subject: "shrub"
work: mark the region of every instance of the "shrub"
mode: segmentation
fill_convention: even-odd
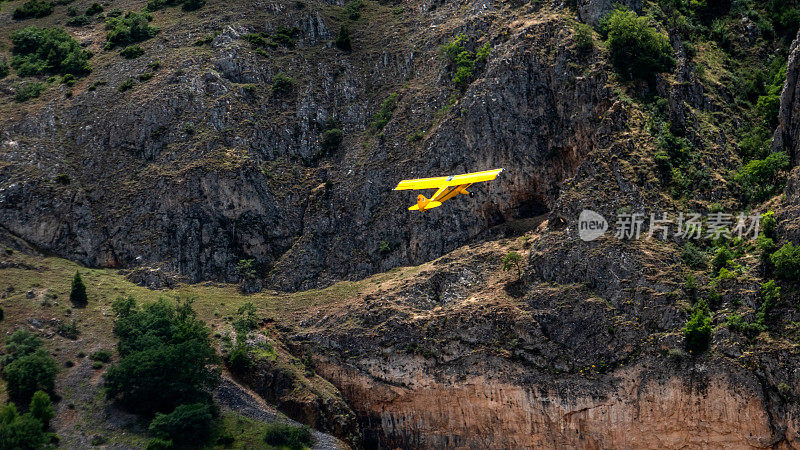
[[[205,5],[206,1],[207,0],[184,0],[182,4],[182,10],[187,11],[194,11],[200,8]]]
[[[10,72],[10,68],[7,61],[4,57],[0,57],[0,79],[5,78]]]
[[[213,416],[210,405],[201,403],[179,405],[170,414],[157,413],[149,426],[149,430],[159,438],[172,440],[175,444],[196,444],[204,442],[208,439],[212,428]]]
[[[761,294],[762,302],[756,314],[756,320],[758,324],[765,325],[769,314],[774,306],[776,306],[780,299],[781,288],[777,286],[774,280],[769,280],[761,285]]]
[[[11,36],[14,56],[11,63],[21,77],[50,73],[81,75],[90,72],[88,61],[91,54],[82,49],[77,41],[61,28],[39,28],[31,26],[14,32]]]
[[[800,281],[800,246],[795,246],[791,243],[786,243],[781,248],[771,255],[770,259],[774,267],[775,275],[781,278],[792,281]]]
[[[267,425],[264,441],[269,445],[279,447],[286,447],[293,450],[300,450],[313,445],[313,439],[310,430],[307,426],[293,426],[288,424],[274,422]]]
[[[124,16],[111,18],[106,21],[107,37],[107,48],[113,48],[117,46],[126,46],[146,40],[156,35],[157,29],[148,24],[152,20],[152,16],[146,13],[136,12],[129,12]]]
[[[31,82],[29,83],[19,84],[16,86],[15,101],[21,103],[34,98],[38,98],[41,94],[46,88],[45,84],[38,82]]]
[[[230,352],[227,357],[227,361],[231,371],[235,373],[242,373],[249,369],[253,365],[245,345],[242,343],[238,343]]]
[[[73,278],[71,288],[70,295],[70,299],[71,303],[77,307],[84,307],[88,304],[88,299],[85,286],[80,275],[79,271],[77,271]]]
[[[120,298],[113,303],[112,308],[116,316],[114,332],[119,339],[118,348],[119,362],[108,369],[105,378],[106,393],[110,397],[119,398],[120,402],[134,412],[149,413],[170,411],[180,404],[210,401],[210,392],[219,382],[219,371],[211,367],[217,360],[216,353],[211,344],[208,327],[197,318],[190,301],[177,300],[175,304],[164,299],[142,307],[138,307],[134,298]]]
[[[334,42],[335,46],[339,49],[348,52],[352,51],[352,44],[349,29],[346,25],[341,25],[339,32]]]
[[[683,246],[681,255],[684,263],[692,269],[705,268],[707,260],[706,253],[702,249],[688,240]]]
[[[147,72],[145,73],[139,74],[138,77],[139,81],[144,82],[149,80],[153,78],[154,74],[151,72]]]
[[[749,322],[742,316],[738,314],[732,314],[727,318],[726,325],[730,330],[739,332],[751,336],[759,333],[767,329],[762,325],[755,322]]]
[[[57,333],[60,335],[69,339],[75,340],[79,337],[80,331],[77,325],[77,321],[73,319],[72,321],[68,323],[64,322],[60,323],[57,328]]]
[[[87,16],[91,16],[100,13],[104,11],[104,8],[98,3],[96,2],[89,6],[85,12],[86,17]]]
[[[64,74],[61,80],[61,83],[71,87],[75,84],[75,79],[74,75],[70,74]]]
[[[91,19],[83,14],[79,16],[73,17],[67,20],[65,25],[72,27],[80,27],[85,26],[91,23]]]
[[[247,302],[237,309],[237,318],[234,320],[233,325],[236,331],[241,334],[245,334],[256,327],[258,323],[257,309],[252,302]]]
[[[272,89],[274,93],[280,94],[290,93],[294,84],[294,79],[288,76],[282,72],[278,72],[273,78]]]
[[[110,351],[105,349],[101,349],[92,353],[89,357],[91,360],[98,361],[105,363],[108,363],[111,359],[112,355]]]
[[[117,90],[120,92],[124,92],[133,88],[135,84],[133,79],[132,78],[127,80],[118,86]]]
[[[722,247],[718,248],[712,261],[713,269],[714,267],[715,272],[719,272],[723,268],[734,258],[732,254],[727,248]]]
[[[40,338],[26,329],[21,329],[16,331],[6,340],[5,353],[2,360],[3,365],[6,365],[21,357],[32,354],[41,347],[42,343]]]
[[[52,2],[41,0],[30,0],[14,10],[12,17],[16,20],[22,20],[30,18],[39,18],[47,16],[53,12],[54,6]]]
[[[762,232],[766,237],[775,239],[776,235],[777,221],[774,216],[774,211],[771,210],[761,214],[761,220],[760,224]]]
[[[518,252],[510,251],[502,259],[502,270],[507,271],[516,268],[519,278],[522,274],[521,269],[521,257]]]
[[[607,43],[610,53],[610,58],[615,68],[622,76],[632,79],[639,79],[651,81],[656,73],[670,71],[673,67],[675,62],[669,40],[652,26],[648,17],[638,17],[635,12],[624,9],[616,9],[607,16],[606,25],[608,34]]]
[[[711,334],[712,330],[711,321],[707,306],[700,302],[694,309],[684,328],[683,332],[685,339],[686,349],[696,355],[707,350],[711,340]]]
[[[452,80],[457,87],[463,90],[471,83],[474,78],[476,64],[485,62],[491,50],[491,46],[488,42],[478,49],[478,55],[474,55],[463,46],[467,40],[466,35],[460,34],[454,38],[439,49],[444,56],[455,69],[455,73]]]
[[[124,49],[120,51],[120,55],[127,59],[134,59],[141,56],[146,52],[138,45],[131,45],[133,46],[128,46],[124,48]]]
[[[757,202],[765,200],[772,196],[775,192],[782,188],[785,181],[778,176],[779,172],[789,167],[789,159],[785,152],[776,152],[769,155],[763,159],[752,160],[739,170],[739,172],[735,175],[735,179],[741,186],[744,198],[748,201]]]
[[[19,414],[13,402],[7,405],[0,407],[0,447],[8,449],[37,449],[42,448],[46,445],[48,436],[44,433],[41,421],[35,418],[32,413]]]
[[[343,133],[341,129],[337,128],[332,128],[324,131],[321,136],[320,143],[322,149],[325,154],[330,154],[338,150],[343,138]]]
[[[169,450],[174,448],[173,442],[170,440],[166,440],[157,438],[153,438],[149,440],[145,450]]]
[[[43,429],[48,429],[50,421],[55,415],[55,413],[50,396],[45,392],[40,390],[35,392],[32,397],[30,405],[30,413],[41,422]]]
[[[383,129],[391,118],[397,104],[398,94],[396,93],[392,93],[382,102],[379,111],[373,116],[373,120],[370,126],[373,131],[379,131]]]
[[[296,37],[299,33],[299,29],[296,27],[288,28],[283,26],[279,26],[273,35],[272,40],[276,43],[283,45],[287,47],[293,47],[296,42]]]
[[[11,398],[22,400],[27,402],[38,389],[47,392],[53,392],[55,377],[58,370],[56,363],[44,350],[39,349],[31,354],[23,356],[6,365],[3,370],[3,376],[7,382],[7,389]]]
[[[242,259],[239,260],[235,269],[236,275],[242,279],[252,279],[256,277],[256,271],[254,267],[255,259]]]
[[[575,26],[574,37],[577,49],[582,52],[590,52],[594,47],[593,35],[594,31],[590,25],[578,22]]]

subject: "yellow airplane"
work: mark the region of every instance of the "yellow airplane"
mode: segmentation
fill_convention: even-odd
[[[486,171],[441,177],[405,180],[401,181],[394,190],[438,189],[430,199],[421,194],[417,195],[417,204],[407,208],[410,210],[416,210],[423,211],[440,206],[443,202],[452,198],[460,194],[466,194],[472,197],[473,193],[468,192],[466,189],[474,183],[494,180],[504,169],[503,168]]]

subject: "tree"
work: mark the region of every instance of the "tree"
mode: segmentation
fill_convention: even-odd
[[[47,441],[47,435],[43,429],[42,423],[30,413],[23,414],[19,414],[14,403],[10,403],[7,405],[0,407],[0,448],[6,449],[25,450],[37,450],[43,447]]]
[[[13,32],[11,36],[14,56],[11,65],[16,69],[19,76],[31,76],[46,73],[52,73],[81,75],[90,72],[88,61],[90,54],[74,39],[64,30],[58,27],[50,28],[38,28],[33,25]]]
[[[58,371],[55,361],[43,349],[38,349],[34,353],[23,356],[6,365],[3,370],[3,376],[7,382],[7,389],[11,398],[27,402],[38,389],[47,392],[54,392],[54,387],[55,377]]]
[[[5,349],[5,355],[2,361],[4,366],[15,360],[23,356],[31,354],[41,347],[42,343],[40,338],[26,329],[21,329],[16,331],[7,339]]]
[[[242,259],[238,261],[235,271],[242,281],[251,279],[255,278],[256,274],[254,266],[255,259]]]
[[[781,278],[792,281],[800,281],[800,246],[795,246],[789,242],[780,247],[781,248],[771,255],[770,259],[774,267],[775,275]]]
[[[177,299],[175,303],[165,299],[140,307],[133,298],[124,298],[116,300],[112,306],[116,316],[114,332],[119,339],[118,350],[120,361],[108,369],[105,378],[106,393],[110,397],[119,399],[122,404],[132,411],[146,414],[171,411],[180,404],[212,401],[210,393],[219,383],[219,371],[210,367],[217,362],[216,352],[211,344],[208,327],[201,321],[197,319],[190,300],[184,301]]]
[[[670,71],[674,67],[675,61],[672,48],[667,37],[660,33],[652,25],[648,17],[639,17],[635,12],[620,8],[611,12],[605,21],[605,26],[608,33],[607,44],[610,51],[610,58],[616,70],[626,78],[652,81],[656,73]]]
[[[50,396],[45,392],[40,390],[35,392],[30,403],[30,413],[42,423],[43,429],[48,429],[50,421],[55,415]]]
[[[179,405],[171,413],[167,414],[156,413],[148,429],[159,438],[172,440],[175,444],[195,444],[205,442],[208,438],[212,428],[214,415],[210,405],[201,403]]]
[[[505,255],[502,260],[502,270],[507,271],[516,268],[518,274],[518,278],[522,278],[521,263],[521,257],[516,251],[511,251]]]
[[[683,332],[685,339],[686,348],[695,355],[706,351],[710,345],[712,328],[711,324],[711,320],[707,306],[704,302],[700,302],[694,309],[684,328]]]
[[[245,302],[237,311],[237,317],[233,324],[238,334],[245,335],[258,324],[257,310],[255,306],[252,302]]]
[[[70,294],[70,301],[77,307],[85,307],[88,303],[88,298],[86,292],[86,288],[84,284],[80,275],[79,271],[77,271],[73,279]]]
[[[350,36],[349,29],[346,25],[341,25],[340,30],[334,42],[335,46],[341,50],[348,52],[352,51],[352,45]]]

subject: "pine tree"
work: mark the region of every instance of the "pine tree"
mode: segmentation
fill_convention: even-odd
[[[76,306],[82,307],[87,305],[88,299],[85,286],[78,271],[76,273],[73,279],[72,284],[70,295],[70,301]]]

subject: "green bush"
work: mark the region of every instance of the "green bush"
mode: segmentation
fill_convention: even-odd
[[[605,25],[608,35],[606,42],[609,48],[611,61],[617,71],[624,77],[632,79],[639,79],[651,81],[656,73],[671,71],[675,63],[673,51],[668,39],[652,26],[649,17],[639,17],[635,12],[624,9],[614,9],[605,20]]]
[[[732,314],[727,318],[726,325],[730,330],[742,333],[751,336],[757,334],[766,330],[766,327],[761,324],[754,322],[749,322],[742,316],[738,314]]]
[[[79,271],[76,271],[72,281],[71,289],[70,294],[70,299],[71,303],[77,307],[85,307],[88,303],[88,298],[85,285],[82,280]]]
[[[269,445],[279,447],[285,447],[294,450],[300,450],[313,445],[313,440],[310,429],[306,426],[293,426],[288,424],[274,422],[267,425],[264,441]]]
[[[80,335],[80,331],[78,328],[77,322],[74,318],[71,322],[63,322],[58,325],[57,329],[57,333],[62,336],[72,340],[76,340]]]
[[[296,27],[288,28],[280,25],[272,36],[273,41],[286,47],[293,47],[296,42],[296,37],[299,33],[299,29]]]
[[[107,37],[107,42],[106,47],[109,49],[119,46],[123,47],[143,41],[153,37],[157,33],[157,29],[148,25],[152,18],[150,14],[138,12],[129,12],[123,16],[111,18],[106,21]]]
[[[135,84],[134,80],[131,78],[120,84],[117,89],[120,92],[124,92],[129,90],[133,88]]]
[[[28,82],[30,83],[17,84],[16,86],[15,101],[21,103],[34,98],[38,98],[46,88],[45,84],[38,82]]]
[[[147,447],[146,445],[145,450],[170,450],[174,448],[173,442],[170,440],[166,440],[157,438],[153,438],[148,441]]]
[[[343,133],[341,129],[337,128],[333,128],[323,131],[320,140],[320,144],[322,149],[325,154],[330,154],[335,152],[339,147],[342,141],[343,137]]]
[[[14,56],[11,64],[17,71],[18,75],[22,77],[50,73],[82,75],[90,71],[88,60],[91,54],[81,48],[78,42],[73,39],[67,32],[60,28],[39,28],[32,26],[15,31],[11,36]]]
[[[120,55],[127,59],[134,59],[141,56],[146,52],[138,45],[132,45],[126,47],[120,51]]]
[[[79,16],[73,17],[67,20],[66,25],[72,27],[80,27],[85,26],[91,23],[91,19],[83,14]]]
[[[41,422],[43,429],[48,429],[50,421],[55,415],[55,413],[50,396],[45,392],[40,390],[35,392],[32,397],[30,405],[30,413]]]
[[[351,20],[358,20],[361,16],[360,11],[364,6],[363,0],[352,0],[344,6],[343,11],[347,18]]]
[[[752,202],[759,202],[767,199],[783,187],[785,180],[778,176],[779,173],[789,167],[789,159],[785,152],[776,152],[769,155],[763,159],[752,160],[739,170],[734,179],[741,185],[743,195],[746,200]]]
[[[237,309],[236,318],[233,323],[234,329],[241,334],[245,334],[256,327],[258,323],[257,309],[252,302],[247,302]]]
[[[4,78],[9,74],[10,70],[10,69],[9,65],[7,61],[4,57],[0,57],[0,79]]]
[[[346,25],[341,25],[339,32],[334,42],[335,46],[339,49],[348,52],[352,51],[352,44],[349,29]]]
[[[105,378],[106,393],[110,397],[118,398],[123,405],[136,412],[149,413],[170,411],[181,404],[211,401],[210,392],[219,384],[219,370],[210,367],[217,362],[216,352],[212,346],[208,327],[197,318],[190,301],[173,303],[165,299],[140,307],[133,298],[120,298],[111,305],[116,316],[114,332],[119,339],[118,348],[119,362],[108,369]]]
[[[682,248],[681,256],[684,263],[691,268],[695,269],[704,268],[706,267],[707,259],[706,253],[702,249],[691,242],[687,241]]]
[[[41,390],[47,392],[53,392],[54,388],[55,377],[58,370],[55,362],[48,353],[40,348],[31,354],[20,357],[8,364],[3,369],[3,376],[7,382],[7,389],[11,398],[27,402],[36,391]]]
[[[110,362],[112,355],[110,351],[105,349],[101,349],[92,353],[89,357],[91,360],[106,363]]]
[[[243,343],[238,343],[230,352],[227,356],[227,362],[231,371],[235,373],[243,373],[252,367],[252,361],[246,347]]]
[[[683,330],[685,341],[686,349],[696,355],[707,350],[710,345],[712,328],[711,321],[707,306],[701,302],[694,309]]]
[[[104,9],[99,3],[95,2],[89,6],[85,12],[86,17],[87,16],[91,16],[97,14],[98,14],[104,11]]]
[[[6,365],[21,357],[32,354],[41,347],[42,343],[40,338],[26,329],[21,329],[16,331],[6,339],[5,354],[2,359],[2,365]]]
[[[213,421],[213,415],[210,405],[202,403],[178,405],[171,413],[167,414],[156,413],[149,427],[150,431],[159,438],[172,440],[176,444],[199,444],[208,440],[212,429]]]
[[[717,249],[717,250],[712,260],[712,264],[715,272],[719,272],[723,268],[733,259],[733,254],[727,248],[721,247]]]
[[[30,18],[39,18],[47,16],[53,12],[54,6],[52,2],[41,0],[30,0],[14,10],[12,17],[16,20],[22,20]]]
[[[455,73],[452,80],[457,87],[463,90],[472,82],[475,76],[476,64],[483,63],[487,60],[492,47],[488,42],[479,48],[477,55],[467,50],[464,45],[467,41],[466,34],[460,34],[441,47],[440,51],[449,62],[455,69]]]
[[[792,281],[800,281],[800,246],[795,246],[791,243],[786,243],[778,250],[770,258],[774,268],[775,275],[781,278]]]
[[[369,127],[374,131],[380,131],[386,126],[391,118],[397,104],[398,94],[396,93],[392,93],[382,102],[379,111],[373,116],[373,120]]]
[[[193,11],[199,9],[206,4],[206,0],[184,0],[182,4],[182,10],[187,11]]]
[[[760,221],[761,232],[768,238],[776,238],[777,221],[774,216],[774,211],[771,210],[761,214]]]
[[[273,78],[272,87],[273,92],[277,94],[285,94],[291,92],[294,84],[294,79],[288,76],[282,72],[278,72]]]
[[[577,49],[582,52],[590,52],[594,47],[593,36],[594,32],[593,28],[587,24],[579,22],[575,24],[574,38]]]
[[[44,431],[41,421],[36,418],[31,413],[19,414],[13,402],[7,405],[0,407],[0,448],[6,449],[33,450],[44,448],[48,440],[48,436]]]

